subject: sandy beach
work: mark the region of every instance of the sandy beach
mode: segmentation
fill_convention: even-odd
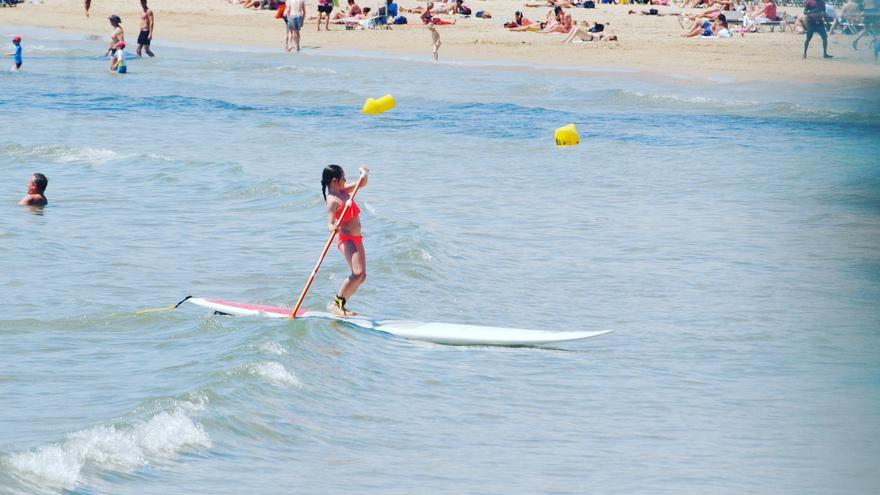
[[[860,51],[851,48],[853,36],[830,35],[829,51],[836,57],[831,61],[821,59],[821,44],[817,37],[806,61],[800,59],[804,37],[789,31],[752,33],[730,39],[686,39],[679,36],[683,31],[675,17],[627,15],[628,10],[645,8],[637,5],[601,5],[595,9],[569,9],[576,23],[601,21],[620,41],[569,45],[560,44],[561,35],[509,32],[501,26],[517,9],[533,20],[543,20],[548,8],[524,8],[522,0],[471,1],[473,9],[491,11],[492,19],[466,18],[451,26],[439,26],[442,39],[441,61],[509,61],[529,64],[618,69],[634,69],[670,76],[746,81],[788,81],[870,85],[880,83],[880,65],[875,65],[865,43]],[[165,41],[205,43],[240,46],[279,47],[283,45],[283,25],[271,12],[245,9],[222,0],[154,0],[149,4],[156,14],[155,48],[159,54]],[[133,42],[137,37],[139,4],[136,0],[94,0],[89,18],[84,17],[82,2],[71,0],[45,0],[38,4],[22,4],[16,8],[0,9],[0,21],[3,25],[43,27],[106,36],[109,32],[108,15],[120,15],[129,40]],[[411,24],[394,26],[392,30],[367,30],[347,31],[341,26],[331,26],[331,32],[317,32],[315,21],[307,21],[303,31],[303,46],[331,50],[359,50],[399,55],[431,56],[431,36],[415,14],[406,14]],[[801,8],[780,6],[780,12],[798,13]],[[400,5],[408,9],[421,3],[405,0]],[[680,12],[678,7],[660,7],[661,12]],[[310,16],[316,11],[313,2],[306,5]]]

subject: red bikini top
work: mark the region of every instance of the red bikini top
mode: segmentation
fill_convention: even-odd
[[[345,202],[341,203],[339,208],[336,213],[336,217],[338,224],[342,224],[350,221],[355,218],[359,216],[360,210],[357,204],[352,200],[351,205],[345,213],[345,215],[340,221],[340,217],[342,214],[342,212],[345,207]]]

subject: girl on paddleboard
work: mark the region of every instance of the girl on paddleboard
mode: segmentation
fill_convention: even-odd
[[[366,261],[359,216],[361,210],[353,200],[343,216],[346,202],[350,200],[350,195],[358,183],[347,183],[344,171],[340,166],[331,164],[323,170],[321,183],[323,196],[327,205],[328,223],[328,229],[332,232],[337,230],[337,246],[344,256],[351,270],[350,276],[344,281],[335,298],[333,308],[334,312],[343,316],[352,316],[356,314],[344,308],[348,299],[355,293],[366,277]],[[366,187],[369,170],[366,166],[360,169],[364,177],[360,182],[360,188]]]

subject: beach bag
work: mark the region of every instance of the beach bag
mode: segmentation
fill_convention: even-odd
[[[407,18],[404,16],[398,16],[394,18],[393,24],[399,25],[400,24],[408,24]]]
[[[590,9],[595,8],[595,2],[592,0],[586,0],[582,5],[583,9],[584,8]]]

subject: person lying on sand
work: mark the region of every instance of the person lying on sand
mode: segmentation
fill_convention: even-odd
[[[463,0],[455,0],[454,4],[444,8],[438,9],[440,11],[437,13],[442,13],[450,15],[462,15],[467,16],[471,15],[472,11],[470,7],[464,5]]]
[[[522,15],[522,11],[516,11],[514,15],[514,20],[504,24],[504,27],[508,29],[513,30],[514,28],[527,27],[533,23]]]
[[[684,8],[698,8],[703,5],[710,6],[711,4],[709,0],[686,0],[682,6]]]
[[[425,7],[417,6],[411,9],[401,7],[399,11],[407,13],[421,14],[426,12],[433,13],[441,13],[444,7],[437,8],[435,9],[433,1],[429,1]]]
[[[661,12],[657,9],[651,8],[646,11],[644,10],[640,11],[630,10],[628,12],[629,15],[637,14],[638,15],[661,16],[682,16],[683,14],[679,12],[677,13],[665,13]]]
[[[684,37],[694,37],[698,36],[711,37],[730,37],[727,20],[725,16],[721,14],[712,22],[705,20],[697,19],[688,31],[680,36]],[[727,32],[722,34],[722,30]]]
[[[712,6],[699,13],[695,14],[683,14],[680,16],[692,21],[699,19],[704,19],[713,20],[717,18],[722,12],[721,7],[717,6]]]
[[[589,30],[582,27],[576,27],[560,42],[563,43],[588,42],[593,41],[617,41],[618,39],[616,35],[610,33],[598,32],[590,32]]]
[[[456,23],[457,19],[455,16],[451,22],[443,20],[434,16],[435,12],[433,2],[428,2],[427,6],[423,10],[422,14],[420,16],[421,21],[426,25],[432,24],[435,25],[452,25]]]
[[[575,8],[577,5],[568,0],[548,0],[547,2],[535,3],[537,2],[528,3],[528,2],[523,5],[526,7],[534,8],[545,7],[552,7],[571,8]]]

